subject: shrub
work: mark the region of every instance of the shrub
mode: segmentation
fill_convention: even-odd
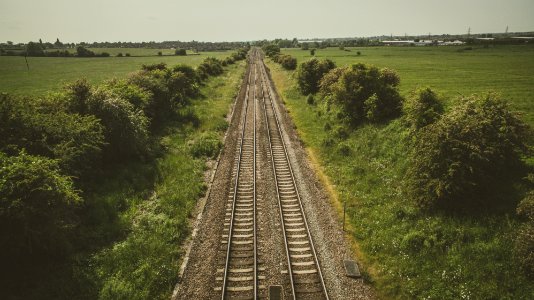
[[[280,54],[280,47],[276,44],[269,44],[262,47],[263,50],[267,56],[272,58],[279,54]]]
[[[84,81],[79,81],[67,87],[67,95],[69,104],[70,112],[85,115],[93,116],[99,119],[104,128],[104,133],[106,144],[104,151],[105,158],[109,161],[123,161],[132,157],[140,157],[147,153],[148,143],[148,120],[141,108],[137,108],[125,99],[120,97],[120,93],[116,87],[111,89],[104,87],[94,90]],[[146,95],[141,93],[136,96],[142,97]],[[147,102],[147,107],[151,104]]]
[[[6,156],[0,152],[0,234],[2,265],[15,264],[22,259],[26,260],[31,257],[50,256],[61,258],[70,248],[70,235],[77,221],[74,212],[75,207],[83,201],[73,187],[72,180],[60,173],[57,162],[47,158],[29,155],[23,151],[14,156]]]
[[[398,91],[397,86],[399,82],[398,77],[394,72],[388,69],[379,70],[378,68],[361,64],[357,64],[345,69],[335,69],[325,76],[320,85],[321,93],[324,97],[328,96],[341,108],[340,115],[341,118],[346,118],[353,124],[357,124],[364,121],[377,122],[382,122],[400,115],[402,99]]]
[[[486,208],[490,206],[495,187],[499,186],[498,182],[515,166],[520,163],[519,156],[527,150],[524,142],[528,136],[526,127],[509,109],[507,103],[490,94],[485,97],[474,97],[463,99],[463,103],[456,106],[435,123],[427,126],[419,131],[412,156],[412,162],[408,172],[408,193],[420,207],[429,209],[438,208],[453,209]]]
[[[130,57],[131,56],[130,53],[126,53],[125,55],[126,57]]]
[[[175,51],[175,55],[180,56],[186,56],[187,54],[185,49],[176,49]]]
[[[315,56],[315,52],[316,50],[315,49],[311,49],[310,51],[310,55],[313,56]]]
[[[167,68],[166,63],[157,63],[155,64],[146,65],[144,63],[141,68],[146,71],[162,70],[166,70]]]
[[[437,121],[443,113],[443,107],[442,102],[434,92],[429,88],[415,90],[403,104],[404,119],[413,129],[417,130]]]
[[[530,275],[534,275],[534,191],[530,191],[524,199],[518,204],[517,211],[518,215],[526,218],[527,222],[520,227],[515,243],[515,253],[524,271]]]
[[[140,109],[145,110],[150,100],[153,96],[151,92],[147,91],[136,85],[132,84],[125,80],[111,79],[113,80],[106,81],[101,87],[116,96],[122,98],[126,100],[133,105],[136,109]]]
[[[217,155],[219,151],[222,147],[222,143],[218,134],[214,132],[204,132],[192,143],[191,148],[191,152],[194,157],[198,157],[205,156],[213,158]]]
[[[212,57],[208,57],[199,65],[197,69],[199,75],[202,80],[204,80],[209,76],[216,76],[222,74],[224,70],[221,61],[217,59]]]
[[[94,52],[89,50],[82,46],[78,46],[76,49],[78,58],[79,57],[91,57],[95,56],[95,54]]]
[[[359,57],[361,54],[361,53],[362,52],[358,51],[356,52]]]
[[[37,99],[23,99],[1,94],[0,99],[0,151],[14,155],[24,149],[32,155],[38,155],[56,159],[59,166],[66,172],[72,175],[81,176],[85,171],[90,170],[100,157],[101,149],[104,144],[103,128],[97,118],[90,116],[83,116],[68,113],[62,110],[61,106],[66,107],[63,96],[58,99],[46,100],[50,103],[39,103]]]
[[[307,104],[312,105],[313,105],[315,101],[313,95],[312,96],[311,94],[307,96]]]
[[[96,89],[87,100],[87,113],[96,117],[100,120],[105,129],[104,134],[107,144],[104,148],[104,153],[107,160],[112,162],[119,161],[124,161],[133,157],[140,157],[147,154],[148,146],[148,121],[142,110],[136,108],[130,103],[124,99],[110,93],[104,89]]]
[[[123,54],[119,52],[116,56],[119,57],[123,57]]]
[[[319,82],[323,76],[325,74],[332,69],[335,68],[335,64],[330,60],[327,59],[320,61],[314,58],[300,64],[297,75],[297,79],[300,91],[304,94],[313,94],[317,92],[319,87]]]
[[[281,64],[283,68],[287,69],[288,70],[292,70],[296,69],[297,65],[297,59],[289,55],[283,54],[279,54],[275,56],[274,55],[273,59],[275,62]]]
[[[157,55],[160,56],[162,56],[163,55],[161,51],[158,51]]]

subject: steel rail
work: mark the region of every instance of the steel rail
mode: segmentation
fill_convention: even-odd
[[[327,300],[329,300],[328,294],[324,280],[313,241],[305,214],[301,199],[297,186],[294,174],[289,157],[281,129],[280,123],[274,105],[273,95],[271,86],[268,82],[268,78],[263,60],[261,60],[261,67],[262,83],[267,85],[267,90],[269,99],[271,102],[271,106],[283,149],[295,190],[307,234],[320,280],[323,292]],[[289,251],[288,241],[286,236],[283,216],[282,212],[280,194],[273,154],[270,130],[269,126],[267,126],[269,141],[269,145],[275,180],[280,211],[281,223],[283,228],[283,232],[286,251],[286,255],[288,256],[288,271],[290,275],[290,279],[293,297],[294,300],[296,299],[296,295]],[[266,119],[268,123],[266,108],[265,110],[265,97],[264,100],[264,110]]]
[[[240,174],[241,162],[243,154],[243,148],[247,117],[248,110],[249,94],[251,77],[252,73],[249,68],[249,73],[246,91],[245,100],[245,105],[244,116],[241,135],[241,139],[239,149],[239,154],[237,162],[236,176],[234,184],[234,192],[233,196],[229,230],[228,235],[227,247],[225,265],[224,269],[222,291],[221,295],[221,299],[225,300],[229,264],[231,248],[231,244],[234,221],[235,213],[236,202],[237,198]],[[254,289],[256,293],[258,287],[256,286],[257,278],[257,269],[255,264],[254,271]],[[254,55],[252,55],[251,60],[251,66],[255,64],[254,59]],[[254,227],[254,242],[255,244],[256,238],[255,240],[256,234]],[[255,202],[255,188],[254,189],[254,204]],[[255,187],[255,173],[254,174],[254,187]],[[254,244],[254,246],[254,250],[256,253],[256,248]],[[253,156],[255,157],[255,147]],[[255,210],[253,218],[255,220]]]

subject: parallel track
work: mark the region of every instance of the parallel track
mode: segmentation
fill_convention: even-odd
[[[240,138],[235,160],[233,176],[233,187],[228,198],[224,227],[223,242],[225,246],[223,276],[217,279],[222,281],[221,292],[221,299],[259,299],[259,279],[266,278],[258,275],[260,269],[258,259],[257,197],[256,180],[257,175],[256,160],[257,145],[256,118],[256,102],[262,100],[260,108],[263,112],[267,127],[268,147],[267,151],[270,156],[276,190],[276,194],[283,237],[289,282],[289,293],[293,299],[329,299],[327,291],[297,185],[286,145],[284,141],[279,118],[275,106],[274,94],[259,50],[253,49],[249,56],[249,71],[247,81]]]
[[[227,244],[225,264],[223,270],[221,298],[243,298],[258,299],[258,273],[256,207],[256,94],[255,83],[258,75],[250,70],[249,74],[245,102],[244,115],[239,147],[234,176],[234,187],[227,205],[226,212],[225,226],[227,234]],[[250,62],[254,66],[254,55],[251,55]],[[251,100],[253,107],[248,107]],[[252,92],[252,99],[249,98]]]
[[[280,218],[284,238],[288,270],[293,299],[329,299],[327,291],[306,217],[286,146],[283,137],[279,119],[274,104],[274,94],[263,62],[261,59],[258,63],[263,93],[263,109],[268,125],[269,148],[277,191],[280,214]]]

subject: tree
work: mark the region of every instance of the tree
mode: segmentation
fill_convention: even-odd
[[[80,57],[90,57],[95,56],[95,54],[94,52],[89,50],[82,46],[78,46],[76,50],[77,50],[77,56]]]
[[[185,56],[186,54],[186,50],[184,49],[176,49],[175,51],[175,55],[180,56]]]
[[[301,49],[304,50],[309,50],[309,44],[307,43],[302,43],[301,45]]]
[[[394,71],[387,69],[380,70],[373,66],[369,66],[362,64],[356,64],[348,68],[341,70],[336,69],[332,71],[324,77],[320,84],[322,97],[330,97],[337,106],[341,107],[340,116],[347,119],[354,125],[358,124],[364,121],[377,122],[385,121],[400,115],[402,99],[398,91],[399,77]]]
[[[297,79],[300,91],[305,95],[309,94],[313,94],[317,92],[319,88],[319,82],[323,76],[325,74],[332,69],[335,68],[335,64],[330,60],[327,59],[320,61],[314,58],[302,63],[299,67],[297,75]]]
[[[276,55],[280,54],[280,47],[276,44],[268,44],[262,47],[262,48],[265,53],[268,57],[274,58]]]
[[[26,47],[26,55],[29,56],[43,56],[45,55],[43,49],[40,44],[35,43],[33,42],[29,42]]]
[[[57,38],[55,43],[54,44],[55,47],[58,48],[63,48],[64,46],[62,42],[60,42],[59,38]]]
[[[14,156],[8,156],[0,152],[0,242],[3,246],[0,249],[2,265],[15,265],[22,259],[26,260],[31,257],[48,256],[62,257],[68,251],[70,243],[72,230],[77,222],[74,210],[83,201],[74,188],[72,179],[62,174],[56,161],[44,157],[29,155],[23,151]]]
[[[313,56],[315,55],[315,51],[317,51],[315,49],[311,49],[310,51],[310,55]]]
[[[526,125],[511,112],[507,103],[491,94],[484,97],[475,96],[464,99],[436,122],[421,129],[417,136],[411,161],[411,165],[407,173],[408,192],[411,198],[421,207],[427,209],[447,209],[452,210],[487,209],[495,199],[496,189],[513,168],[521,164],[520,157],[527,149],[525,142],[529,135]]]
[[[418,130],[426,126],[435,122],[440,118],[444,111],[442,102],[430,88],[420,89],[413,92],[403,104],[404,119],[414,130]]]

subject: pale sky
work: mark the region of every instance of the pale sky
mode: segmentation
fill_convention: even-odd
[[[534,0],[320,0],[29,0],[0,0],[0,41],[28,42],[39,40],[54,42],[57,37],[63,42],[122,41],[162,41],[167,40],[196,41],[242,41],[279,38],[352,37],[383,35],[417,35],[421,34],[466,33],[471,26],[471,33],[504,32],[508,25],[511,32],[534,31]]]

